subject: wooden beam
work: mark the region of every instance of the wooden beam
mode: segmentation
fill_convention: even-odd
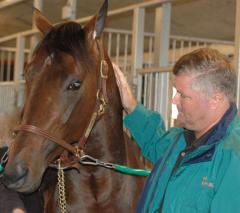
[[[133,9],[140,8],[145,8],[152,7],[161,6],[161,4],[168,2],[173,2],[173,0],[150,0],[148,1],[131,5],[117,9],[109,11],[108,14],[108,16],[113,16],[121,14],[127,12],[125,13],[130,12],[135,10]],[[76,22],[83,23],[89,20],[90,20],[91,17],[92,19],[92,15],[84,18],[77,19]]]
[[[3,8],[11,6],[25,1],[27,0],[3,0],[5,1],[1,1],[0,4],[0,9],[4,9]]]

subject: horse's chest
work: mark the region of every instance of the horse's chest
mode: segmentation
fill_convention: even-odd
[[[132,212],[126,209],[126,203],[123,203],[125,199],[126,195],[121,195],[122,191],[121,189],[123,182],[119,181],[115,181],[119,178],[104,174],[103,176],[87,175],[83,175],[75,174],[74,178],[69,174],[67,174],[65,180],[65,193],[67,205],[67,213],[74,213],[78,212],[85,213],[100,212],[109,213],[113,213]],[[47,192],[45,198],[45,213],[56,213],[60,212],[59,198],[60,200],[57,185],[54,190],[52,189]]]

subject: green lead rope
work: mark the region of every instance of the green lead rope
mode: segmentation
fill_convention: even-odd
[[[136,169],[131,168],[121,165],[119,165],[115,164],[115,168],[113,168],[117,171],[127,174],[135,175],[140,176],[147,176],[152,172],[148,170]]]
[[[4,169],[4,165],[5,165],[8,159],[8,154],[9,148],[6,148],[6,150],[3,155],[1,159],[0,160],[0,173],[2,173]]]
[[[106,168],[113,169],[122,173],[127,174],[135,175],[140,176],[147,176],[149,175],[151,171],[142,169],[136,169],[121,165],[109,163],[104,162],[92,157],[88,155],[85,155],[81,157],[80,162],[82,164],[96,166],[102,166]],[[9,152],[6,152],[0,161],[0,173],[2,173],[4,169],[3,164],[6,163],[8,157],[7,154]]]
[[[3,165],[1,163],[0,165],[0,173],[2,173],[4,169]]]
[[[113,169],[122,173],[127,174],[135,175],[140,176],[147,176],[149,175],[151,171],[147,170],[140,169],[136,169],[121,165],[109,163],[104,162],[92,157],[93,156],[85,155],[80,158],[80,163],[85,165],[100,166],[111,169]]]
[[[115,164],[114,167],[115,170],[125,174],[128,174],[140,176],[147,176],[149,175],[151,171],[147,170],[137,169],[130,168],[125,166]],[[0,173],[2,173],[4,169],[3,165],[1,163],[0,165]]]

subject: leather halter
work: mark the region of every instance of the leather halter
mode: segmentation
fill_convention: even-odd
[[[83,151],[85,145],[92,129],[97,120],[104,114],[105,108],[108,102],[108,100],[106,88],[106,81],[108,77],[108,65],[107,63],[104,59],[104,53],[100,46],[99,42],[100,41],[96,40],[97,46],[99,50],[101,60],[100,65],[100,74],[96,96],[96,102],[94,110],[81,138],[78,142],[78,146],[74,146],[68,143],[63,139],[60,139],[56,137],[56,136],[49,132],[33,125],[24,124],[15,129],[15,132],[23,131],[32,133],[43,137],[59,145],[73,154],[78,158],[80,159],[80,157],[84,154]]]

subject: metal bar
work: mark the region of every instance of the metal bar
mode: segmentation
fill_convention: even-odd
[[[108,33],[108,54],[110,58],[111,56],[111,51],[112,37],[112,33],[110,33],[112,32]]]
[[[3,51],[1,51],[1,57],[0,62],[1,60],[0,73],[0,81],[3,81],[4,79],[4,56],[5,52]]]
[[[147,101],[147,97],[146,99],[147,95],[147,91],[148,81],[147,76],[149,75],[145,74],[143,75],[144,77],[144,81],[143,96],[143,105],[146,106]]]
[[[154,92],[153,89],[153,73],[148,74],[149,76],[149,80],[148,93],[148,97],[149,99],[148,104],[148,108],[151,109],[152,109],[152,100],[153,98],[152,97]]]
[[[158,79],[159,73],[157,72],[155,73],[155,77],[154,82],[155,80],[154,87],[154,92],[155,90],[154,97],[154,101],[153,110],[155,110],[156,112],[157,108],[158,92],[157,93],[158,89]]]
[[[161,111],[162,93],[161,94],[162,90],[161,92],[162,86],[161,77],[161,73],[158,73],[157,83],[158,81],[157,91],[159,91],[157,94],[156,100],[157,104],[157,106],[156,110],[161,113],[163,111]]]
[[[128,41],[129,35],[125,34],[124,50],[124,56],[123,67],[123,71],[125,71],[125,73],[127,69],[128,57]]]
[[[175,63],[176,59],[176,39],[173,39],[172,50],[172,60],[171,65],[173,65]]]
[[[188,44],[188,51],[190,52],[192,49],[192,41],[189,41]]]
[[[116,63],[118,64],[119,63],[119,59],[120,45],[120,36],[119,32],[116,36]]]
[[[11,60],[12,62],[11,58],[12,60],[11,53],[12,52],[8,52],[7,55],[7,70],[6,68],[7,76],[6,77],[7,81],[8,81],[12,80],[10,79],[11,75]]]
[[[182,39],[180,42],[180,56],[182,56],[184,52],[183,49],[184,51],[184,41]]]
[[[24,93],[23,95],[23,90],[19,90],[18,92],[19,86],[19,81],[21,80],[20,75],[23,74],[24,66],[24,55],[25,41],[25,37],[21,36],[18,36],[17,41],[17,50],[15,55],[15,59],[14,76],[15,88],[17,92],[16,103],[17,106],[22,106],[23,104],[23,99]]]
[[[148,50],[149,48],[148,61],[148,67],[154,66],[153,65],[153,37],[149,37],[149,45]]]

